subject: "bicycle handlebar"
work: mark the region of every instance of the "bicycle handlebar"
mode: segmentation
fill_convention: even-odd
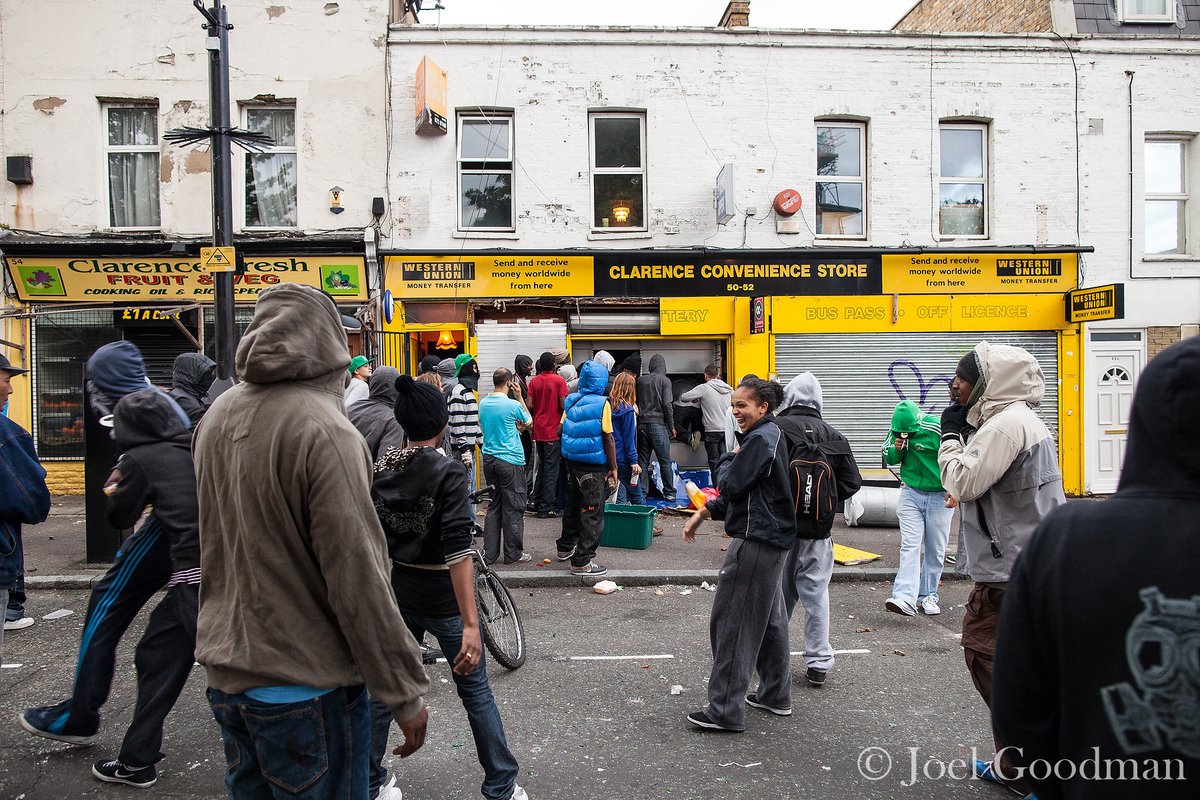
[[[477,503],[484,499],[489,499],[495,491],[495,485],[487,485],[480,488],[479,490],[469,493],[468,498],[469,502],[473,503]]]

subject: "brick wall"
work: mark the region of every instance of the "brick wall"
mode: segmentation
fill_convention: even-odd
[[[47,472],[46,482],[51,494],[55,496],[68,495],[84,495],[84,463],[80,461],[69,461],[65,462],[42,462]]]
[[[1170,346],[1181,341],[1181,332],[1179,326],[1156,326],[1147,328],[1147,359],[1152,359],[1160,352]]]
[[[921,0],[893,29],[901,31],[979,32],[1031,32],[1048,31],[1052,30],[1050,0]]]

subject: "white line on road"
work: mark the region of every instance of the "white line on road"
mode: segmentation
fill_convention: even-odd
[[[863,654],[868,654],[872,651],[868,649],[844,649],[840,650],[835,650],[832,652],[836,655]],[[795,656],[804,656],[804,651],[791,651],[790,655]]]
[[[674,654],[654,654],[652,655],[640,655],[618,656],[610,655],[588,656],[570,656],[567,660],[576,661],[592,661],[615,660],[651,660],[674,659]]]

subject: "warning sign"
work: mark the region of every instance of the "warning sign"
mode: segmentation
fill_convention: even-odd
[[[235,248],[231,246],[223,247],[207,247],[201,248],[200,253],[201,270],[207,272],[231,272],[235,271],[236,258],[235,253]]]

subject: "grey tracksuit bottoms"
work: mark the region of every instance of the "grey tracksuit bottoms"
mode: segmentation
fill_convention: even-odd
[[[788,620],[798,603],[804,607],[804,655],[807,667],[828,673],[834,663],[834,653],[830,641],[829,587],[833,566],[833,543],[831,538],[813,540],[797,538],[787,555],[782,581]]]
[[[744,730],[746,709],[745,699],[754,670],[760,675],[757,693],[760,701],[772,707],[791,708],[791,678],[788,624],[781,579],[788,551],[763,543],[734,538],[731,542],[720,572],[710,620],[710,636],[713,660],[708,689],[708,714],[723,727]]]

